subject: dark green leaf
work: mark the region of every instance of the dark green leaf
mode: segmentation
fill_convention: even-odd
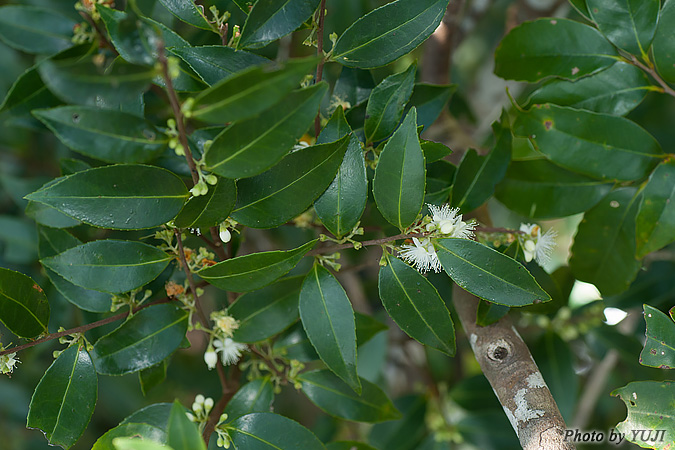
[[[549,331],[542,336],[535,344],[532,350],[533,356],[550,391],[565,421],[571,421],[574,413],[578,397],[579,379],[574,370],[575,356],[570,349],[570,345],[553,332]]]
[[[535,148],[557,164],[573,171],[601,179],[627,181],[643,178],[657,165],[663,154],[658,142],[645,130],[635,123],[625,118],[545,104],[534,106],[531,110],[520,112],[514,124],[513,132],[517,135],[529,137]]]
[[[421,147],[424,153],[426,163],[430,164],[437,161],[442,159],[452,153],[452,150],[445,145],[441,143],[431,141],[421,140]]]
[[[340,104],[336,109],[328,122],[321,131],[321,132],[316,141],[317,144],[323,144],[336,141],[352,133],[351,128],[345,117],[343,108]]]
[[[392,318],[406,334],[423,344],[441,351],[451,356],[455,354],[455,336],[453,323],[449,312],[444,302],[433,285],[416,270],[398,259],[389,255],[385,252],[383,256],[386,265],[380,268],[378,284],[380,297],[385,308]]]
[[[167,444],[174,450],[206,450],[206,446],[197,425],[188,419],[185,409],[177,399],[173,405],[171,412],[167,429]]]
[[[0,267],[0,321],[12,332],[20,337],[32,338],[46,331],[50,313],[49,303],[41,287],[25,274]]]
[[[571,20],[559,18],[546,18],[524,23],[512,30],[501,42],[495,53],[495,73],[501,78],[534,82],[552,76],[574,80],[601,70],[613,64],[618,58],[617,52],[599,31],[589,26]]]
[[[480,326],[487,326],[496,322],[508,314],[510,307],[496,304],[480,300],[478,306],[476,316],[476,323]]]
[[[497,199],[510,209],[524,216],[539,219],[544,219],[570,216],[587,210],[599,202],[612,189],[612,184],[593,179],[580,174],[568,171],[544,159],[524,161],[512,161],[502,182],[497,185],[495,195]]]
[[[76,24],[73,20],[51,9],[40,8],[26,5],[8,5],[0,8],[0,39],[11,47],[28,53],[45,54],[56,53],[73,46],[71,39],[73,32],[73,28]]]
[[[337,441],[326,444],[326,450],[378,450],[364,443],[355,441]]]
[[[538,285],[526,268],[513,259],[481,244],[472,240],[451,238],[439,240],[435,244],[437,255],[447,274],[461,287],[471,293],[487,301],[508,306],[522,306],[549,301],[551,297]]]
[[[588,10],[587,4],[587,0],[570,0],[570,2],[575,9],[583,16],[586,18],[590,18],[590,14]]]
[[[644,306],[644,313],[646,325],[646,340],[640,356],[640,364],[647,366],[665,369],[671,369],[675,368],[675,322],[675,307],[670,309],[670,317],[659,310],[646,304]]]
[[[406,71],[392,75],[386,78],[372,90],[367,104],[365,126],[365,131],[367,142],[376,142],[388,137],[397,127],[403,114],[404,108],[413,91],[416,69],[416,64],[409,66]]]
[[[275,352],[280,352],[290,359],[295,359],[301,362],[315,361],[320,359],[316,353],[307,336],[301,323],[298,323],[283,333],[275,340],[273,348]]]
[[[675,304],[675,279],[672,275],[675,271],[675,262],[669,261],[654,261],[639,271],[635,280],[630,286],[628,290],[617,295],[609,296],[604,296],[603,299],[606,305],[626,310],[643,305],[648,300],[651,305],[659,307],[662,306],[669,306]]]
[[[425,130],[434,123],[445,107],[458,85],[437,85],[422,83],[415,84],[413,92],[409,102],[409,106],[415,106],[418,114],[418,125],[423,126]]]
[[[386,449],[411,450],[416,449],[426,432],[425,418],[427,406],[425,397],[420,395],[410,395],[408,396],[399,398],[394,401],[396,408],[402,412],[404,417],[398,420],[374,425],[369,435],[369,442],[378,449]]]
[[[253,228],[269,228],[278,226],[304,212],[321,193],[330,185],[340,166],[349,143],[349,138],[345,137],[333,143],[316,145],[289,154],[279,163],[271,169],[255,177],[239,180],[237,204],[231,216],[240,223]]]
[[[150,390],[164,382],[167,374],[168,360],[164,360],[161,362],[148,368],[144,369],[139,372],[139,381],[142,392],[145,397]]]
[[[286,251],[278,251],[260,252],[229,259],[198,271],[199,276],[213,285],[221,289],[234,292],[243,292],[255,290],[264,286],[283,276],[296,266],[306,253],[314,247],[317,241],[313,240],[295,249]]]
[[[343,67],[341,71],[340,76],[336,82],[332,95],[332,99],[339,104],[344,105],[344,109],[352,108],[362,103],[368,99],[375,85],[373,78],[370,71]]]
[[[675,199],[675,162],[669,161],[658,166],[651,175],[648,182],[642,191],[643,195],[636,221],[637,257],[641,258],[652,252],[660,249],[675,240],[675,204],[671,204]]]
[[[280,67],[275,63],[251,67],[240,71],[222,80],[211,87],[201,92],[195,99],[191,115],[197,119],[219,124],[250,118],[264,111],[285,97],[290,91],[298,86],[305,75],[313,69],[318,62],[315,57],[293,60]]]
[[[297,141],[305,132],[318,112],[320,102],[326,93],[328,87],[324,82],[291,93],[282,100],[283,107],[274,107],[255,117],[239,121],[227,128],[216,137],[206,154],[205,161],[209,170],[228,178],[243,178],[257,175],[279,162],[292,148]]]
[[[33,263],[36,259],[36,233],[32,223],[26,219],[4,215],[0,215],[0,243],[2,243],[3,251],[2,257],[5,263],[18,264],[28,264]]]
[[[98,380],[95,368],[87,351],[76,344],[61,353],[59,357],[53,362],[40,381],[31,400],[27,423],[27,428],[37,428],[43,431],[50,444],[68,449],[81,437],[91,418],[97,399]]]
[[[477,411],[502,408],[488,381],[482,373],[481,374],[465,377],[453,386],[449,393],[450,398],[465,410],[470,411]]]
[[[38,108],[52,107],[61,104],[60,100],[51,93],[41,79],[36,66],[32,66],[17,78],[5,97],[3,102],[0,106],[0,112],[9,114],[13,116],[18,116],[29,115],[32,110]]]
[[[355,312],[355,320],[357,344],[359,346],[363,345],[379,333],[388,329],[387,325],[369,315]]]
[[[351,304],[343,288],[334,276],[329,271],[316,263],[304,280],[299,300],[299,310],[303,326],[312,344],[321,358],[331,370],[349,385],[356,393],[361,393],[361,384],[357,375],[356,360],[356,336],[354,315]]]
[[[637,274],[641,264],[635,257],[636,242],[635,237],[635,220],[639,203],[639,195],[631,188],[622,188],[612,192],[585,214],[576,234],[571,251],[572,255],[569,262],[570,268],[577,279],[594,284],[604,296],[616,294],[626,290]]]
[[[158,0],[163,5],[176,17],[185,22],[198,28],[209,30],[213,29],[204,16],[203,6],[201,10],[193,1],[177,0]]]
[[[652,46],[653,57],[654,63],[659,74],[668,82],[675,82],[675,40],[672,39],[672,30],[675,23],[675,0],[666,0],[661,11]]]
[[[234,395],[225,408],[224,413],[228,415],[228,420],[234,420],[244,415],[256,412],[269,412],[271,408],[274,397],[274,389],[269,377],[258,378],[243,385]]]
[[[244,51],[237,51],[230,47],[219,45],[217,46],[208,46],[190,47],[172,48],[171,52],[177,55],[191,67],[199,76],[203,81],[210,85],[213,85],[230,76],[236,73],[244,70],[252,66],[269,62],[269,60],[261,56]]]
[[[634,55],[646,57],[655,32],[660,6],[660,0],[586,0],[588,10],[592,19],[607,39],[618,47]]]
[[[263,47],[269,43],[295,30],[305,22],[319,6],[320,0],[258,0],[250,11],[241,32],[238,48],[256,48]]]
[[[397,0],[372,11],[358,20],[343,33],[338,40],[333,50],[333,59],[345,66],[361,68],[372,68],[382,66],[389,63],[410,52],[428,38],[438,26],[447,8],[448,0]]]
[[[161,304],[146,308],[136,313],[118,328],[109,334],[99,339],[94,346],[93,357],[98,373],[108,375],[120,375],[136,372],[150,367],[162,361],[175,351],[183,340],[187,331],[187,313],[174,305],[168,304]]]
[[[344,419],[361,422],[379,422],[398,419],[402,416],[397,410],[383,391],[376,385],[362,378],[360,380],[362,391],[360,395],[356,394],[350,387],[328,370],[319,370],[310,372],[304,372],[298,378],[302,385],[302,391],[311,401],[328,414]]]
[[[417,217],[423,204],[425,187],[425,167],[424,156],[419,141],[416,129],[416,109],[412,108],[405,118],[402,124],[389,140],[380,154],[373,184],[373,192],[377,207],[387,221],[402,230],[411,224]]]
[[[41,203],[29,201],[25,211],[26,216],[32,218],[38,224],[54,228],[70,228],[81,224],[81,222],[66,215],[51,207]]]
[[[219,177],[216,185],[209,187],[207,194],[197,197],[193,197],[187,202],[182,210],[174,220],[174,224],[178,227],[183,228],[199,228],[204,230],[217,225],[225,221],[232,210],[236,201],[236,186],[234,180]]]
[[[182,180],[173,173],[161,168],[141,165],[113,165],[88,170],[70,175],[25,197],[30,200],[41,202],[81,221],[95,226],[116,229],[142,229],[156,227],[174,218],[180,211],[188,196],[188,192]]]
[[[228,425],[227,430],[233,441],[235,448],[250,450],[322,450],[326,449],[313,433],[293,420],[273,413],[252,413],[243,416]]]
[[[72,174],[86,170],[87,170],[93,167],[88,163],[79,159],[71,158],[59,158],[59,165],[63,176]]]

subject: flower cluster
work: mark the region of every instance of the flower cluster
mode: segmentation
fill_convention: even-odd
[[[523,233],[518,236],[519,243],[523,251],[526,262],[530,262],[534,259],[539,265],[545,265],[549,260],[552,252],[555,247],[555,239],[557,232],[551,228],[544,233],[542,233],[540,226],[535,224],[521,224],[520,231]]]
[[[0,374],[11,374],[15,368],[16,364],[20,362],[16,357],[16,353],[11,353],[4,355],[0,356]],[[0,351],[4,350],[4,347],[0,345]]]
[[[195,398],[195,400],[192,405],[192,412],[187,412],[186,414],[189,420],[199,424],[204,424],[208,420],[208,416],[210,412],[214,405],[214,401],[211,397],[205,398],[202,394],[198,394]]]
[[[210,370],[216,367],[218,359],[218,352],[221,352],[221,361],[223,365],[228,365],[235,364],[241,357],[242,353],[248,349],[247,345],[237,342],[232,339],[234,332],[239,326],[239,322],[225,311],[216,311],[211,314],[211,319],[215,324],[211,340],[204,355],[205,362]]]

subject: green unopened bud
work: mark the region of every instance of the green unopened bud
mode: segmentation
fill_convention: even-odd
[[[215,175],[211,174],[205,176],[205,180],[208,184],[212,185],[216,185],[218,181],[218,179]]]

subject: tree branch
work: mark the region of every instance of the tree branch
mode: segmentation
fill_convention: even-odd
[[[635,55],[630,55],[630,60],[628,61],[648,74],[660,85],[663,90],[663,92],[671,96],[675,97],[675,92],[659,75],[654,68],[648,66],[639,61]]]

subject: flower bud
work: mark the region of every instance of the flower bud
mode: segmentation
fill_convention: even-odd
[[[209,370],[211,370],[216,367],[217,361],[218,361],[218,357],[216,353],[213,348],[210,345],[204,355],[204,359],[206,363]]]

